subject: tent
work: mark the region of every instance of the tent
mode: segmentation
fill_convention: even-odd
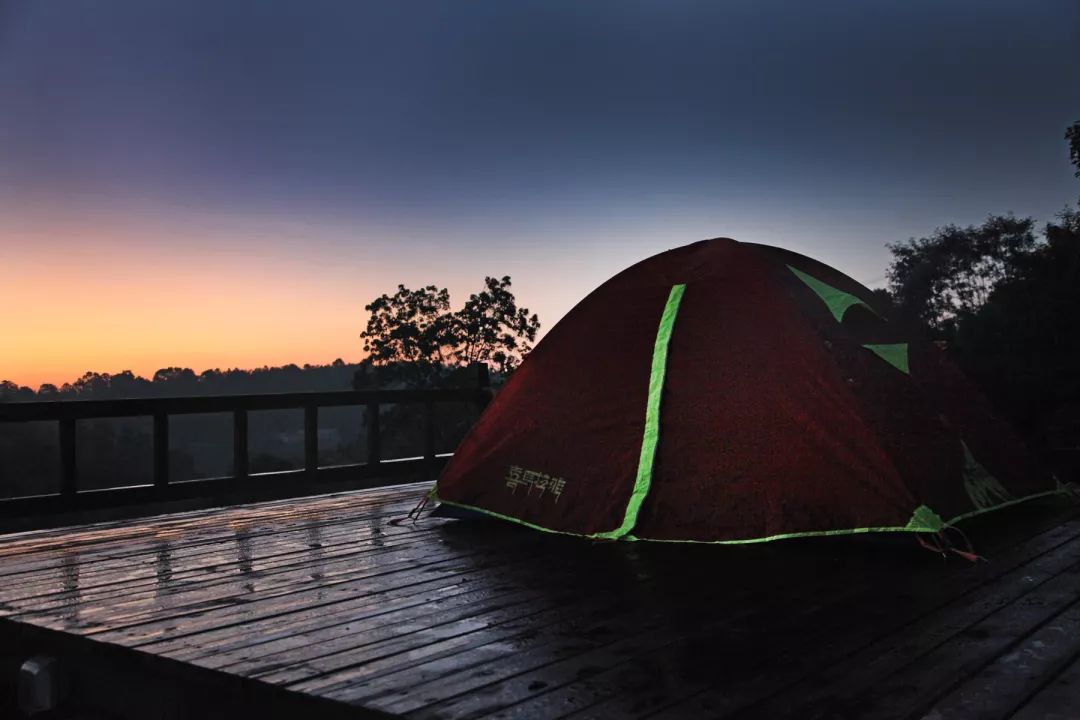
[[[443,503],[547,531],[603,539],[745,543],[795,537],[893,531],[935,533],[967,517],[1056,491],[1051,477],[1038,468],[1009,428],[993,416],[988,403],[937,347],[897,321],[869,289],[829,266],[784,249],[723,238],[699,242],[656,255],[623,271],[592,292],[551,329],[488,406],[439,477],[430,497]]]

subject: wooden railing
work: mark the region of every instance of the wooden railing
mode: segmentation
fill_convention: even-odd
[[[107,400],[0,403],[0,423],[51,421],[59,423],[60,491],[52,494],[0,499],[0,530],[47,526],[55,523],[55,516],[82,516],[95,511],[142,506],[145,512],[179,501],[222,504],[326,492],[330,490],[387,484],[410,478],[434,478],[447,457],[436,453],[435,404],[469,402],[482,409],[491,395],[483,372],[476,387],[459,389],[385,390]],[[76,423],[84,419],[152,417],[152,484],[110,489],[80,489],[76,451]],[[233,472],[229,476],[171,482],[169,475],[169,417],[205,413],[232,413]],[[254,475],[249,472],[248,414],[253,411],[303,409],[303,469]],[[320,407],[364,406],[367,444],[366,462],[328,467],[319,466],[318,420]],[[381,455],[380,405],[419,404],[424,408],[424,456],[387,462]]]

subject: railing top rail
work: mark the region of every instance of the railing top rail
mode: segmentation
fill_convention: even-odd
[[[159,414],[186,414],[260,410],[295,409],[313,406],[322,407],[396,403],[476,401],[485,390],[476,387],[464,388],[369,390],[174,397],[95,400],[67,400],[0,403],[0,422],[17,422],[148,416]]]

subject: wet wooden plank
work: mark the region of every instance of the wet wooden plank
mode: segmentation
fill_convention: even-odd
[[[926,716],[940,718],[961,717],[967,720],[993,720],[1012,713],[1045,684],[1047,679],[1055,676],[1080,654],[1080,600],[1056,616],[1048,620],[1034,632],[1014,644],[992,662],[945,697],[939,700],[926,712]],[[1057,712],[1071,711],[1074,717],[1080,716],[1080,694],[1076,694],[1068,702],[1057,705]]]
[[[517,601],[533,599],[537,594],[529,575],[520,572],[504,557],[498,557],[460,569],[448,578],[440,573],[435,588],[424,574],[402,573],[402,580],[411,591],[398,604],[400,609],[386,599],[385,589],[381,587],[376,603],[358,604],[352,600],[325,608],[317,619],[292,613],[247,624],[253,636],[213,648],[214,664],[235,661],[231,654],[234,650],[247,655],[256,644],[255,654],[277,651],[284,647],[296,647],[289,657],[294,664],[305,664],[313,658],[329,655],[365,644],[382,633],[385,624],[399,637],[415,629],[429,629],[449,620],[447,612],[464,617],[480,614],[486,602],[505,604],[515,597]],[[205,642],[205,632],[192,639],[201,644]],[[342,623],[348,624],[348,632],[343,632]],[[417,587],[426,591],[417,595]]]
[[[657,653],[667,646],[677,645],[686,650],[701,647],[702,639],[718,627],[728,634],[716,647],[750,649],[760,638],[745,632],[748,626],[762,633],[769,622],[776,636],[782,637],[798,624],[798,612],[811,612],[852,598],[852,588],[843,586],[839,592],[823,592],[837,583],[823,565],[786,563],[781,549],[761,547],[756,550],[652,546],[638,548],[634,573],[637,580],[638,605],[624,606],[616,616],[604,615],[596,635],[583,634],[578,626],[542,628],[530,638],[526,653],[515,639],[496,636],[474,650],[360,687],[342,685],[326,688],[331,697],[417,716],[479,716],[587,675],[593,676],[614,665]],[[731,579],[719,574],[720,582],[702,576],[699,569],[710,559],[716,562],[718,553],[730,560]],[[593,586],[579,580],[593,598],[609,596],[614,581]],[[802,587],[805,594],[788,604],[783,602],[789,586]],[[579,566],[573,576],[588,576]],[[550,707],[535,716],[550,717]],[[844,562],[838,562],[835,572],[843,572]],[[458,668],[457,673],[446,675],[449,667]],[[820,593],[819,599],[807,598]]]
[[[3,537],[0,541],[0,577],[10,581],[14,576],[37,573],[58,567],[58,561],[77,555],[83,564],[112,560],[118,562],[156,551],[152,541],[169,541],[177,552],[194,547],[207,547],[231,538],[238,529],[260,528],[261,532],[272,535],[310,525],[333,525],[353,520],[371,522],[384,518],[404,515],[410,499],[414,499],[416,490],[412,489],[408,494],[400,492],[382,503],[361,495],[355,498],[349,496],[328,498],[326,502],[317,503],[309,501],[299,508],[284,506],[265,508],[258,506],[201,512],[197,515],[166,516],[159,521],[131,526],[76,528],[54,537],[39,538],[36,534]]]
[[[796,604],[801,609],[812,610],[816,603],[830,603],[845,597],[849,588],[823,575],[821,565],[805,562],[790,562],[787,555],[807,560],[807,547],[761,547],[758,553],[740,549],[702,548],[652,547],[639,549],[638,553],[656,553],[654,567],[648,568],[644,562],[634,570],[638,577],[651,572],[662,576],[661,586],[670,591],[655,597],[654,609],[665,609],[669,615],[686,617],[689,627],[668,624],[664,635],[655,637],[657,644],[669,644],[687,633],[699,633],[717,618],[732,624],[739,619],[739,609],[755,608],[759,622],[767,615],[787,618],[788,625],[792,623],[790,609],[774,600],[785,595],[783,585],[799,586],[808,580],[817,581],[803,586],[805,595],[799,596]],[[566,634],[560,647],[558,638],[543,647],[543,654],[536,648],[529,648],[529,656],[506,663],[499,654],[482,656],[490,665],[482,679],[488,682],[475,692],[487,694],[502,691],[492,683],[519,677],[525,673],[563,659],[565,647],[579,641],[575,634]],[[740,580],[733,586],[727,583],[718,586],[702,581],[701,569],[712,559],[714,568],[725,566],[718,554],[728,560],[728,570],[736,570],[743,561],[742,573],[731,572]],[[349,688],[342,685],[339,696],[352,702],[364,702],[366,688]],[[519,684],[531,693],[549,687],[549,681],[539,680]],[[819,602],[806,597],[829,586],[840,587],[842,592],[825,593]],[[447,680],[444,684],[448,699],[463,690]],[[769,584],[746,582],[751,577],[747,573],[756,570]],[[471,666],[470,657],[453,658],[457,667]],[[433,666],[431,678],[439,681],[438,668]],[[428,682],[422,682],[425,693],[433,692]],[[881,548],[875,546],[871,554],[880,556]],[[775,553],[770,566],[769,557],[761,552]],[[404,689],[407,682],[404,674],[399,681]],[[455,716],[444,707],[440,710],[449,717]],[[440,698],[428,696],[429,701],[440,703]],[[522,655],[520,648],[512,648],[510,652]],[[798,578],[799,570],[811,578]],[[743,644],[749,635],[742,629]],[[679,603],[677,598],[689,599],[689,603]],[[877,563],[882,572],[888,566]],[[901,552],[910,556],[906,545]],[[508,653],[504,642],[502,654]],[[845,572],[850,568],[844,567],[837,572]],[[645,624],[639,621],[635,627]]]
[[[540,611],[532,602],[534,596],[530,590],[484,589],[464,590],[424,602],[413,602],[403,607],[380,607],[329,618],[315,626],[297,631],[292,627],[272,638],[260,637],[256,643],[248,642],[239,647],[200,653],[194,660],[204,667],[223,668],[245,675],[261,677],[286,667],[307,666],[311,658],[335,653],[336,641],[346,636],[350,651],[390,640],[396,640],[418,632],[426,632],[430,638],[450,627],[456,632],[489,625],[499,619],[499,613],[508,609],[516,614],[520,608],[524,613]],[[273,663],[267,663],[267,657],[274,657]]]
[[[87,633],[186,614],[193,608],[228,607],[248,603],[255,597],[264,598],[290,594],[306,588],[324,587],[361,578],[373,578],[403,570],[430,566],[457,554],[432,552],[428,545],[418,540],[382,548],[363,548],[314,566],[300,562],[277,572],[258,573],[243,558],[244,548],[240,547],[240,571],[202,581],[193,581],[174,587],[166,580],[126,597],[121,588],[105,594],[92,594],[84,598],[78,584],[59,598],[48,597],[37,603],[18,606],[9,615],[14,619],[30,621],[62,629],[75,627]],[[58,619],[77,611],[81,619],[77,625]]]
[[[517,587],[524,588],[523,598],[526,605],[523,610],[538,614],[554,608],[559,612],[544,616],[554,626],[566,618],[580,617],[596,610],[596,606],[606,607],[603,617],[608,620],[614,606],[627,613],[627,598],[613,599],[610,593],[593,593],[588,582],[572,582],[555,572],[564,561],[557,558],[549,562],[550,573],[544,571],[544,565],[530,564],[516,573],[513,569],[498,574],[498,582],[514,582]],[[370,660],[369,650],[358,638],[342,637],[329,644],[297,656],[298,663],[281,668],[268,678],[274,682],[288,683],[305,681],[317,674],[327,675],[352,668]],[[503,618],[481,614],[476,616],[481,622],[466,623],[459,627],[446,627],[434,626],[414,628],[417,632],[403,633],[397,638],[411,648],[416,642],[437,641],[464,631],[483,630],[479,642],[473,646],[500,644],[516,631],[503,626]],[[532,625],[533,635],[537,637],[548,632],[551,628],[538,619]],[[460,654],[451,661],[461,666],[469,661]],[[406,638],[406,634],[415,634],[414,638]]]
[[[357,520],[320,522],[304,521],[284,530],[275,522],[272,531],[230,517],[227,532],[199,543],[201,549],[189,554],[191,543],[178,543],[154,537],[147,540],[137,556],[127,551],[122,558],[111,561],[96,553],[69,552],[49,553],[51,561],[63,563],[62,572],[55,572],[51,563],[39,564],[38,572],[22,579],[9,576],[0,590],[0,601],[11,603],[23,596],[33,595],[34,586],[45,586],[67,576],[70,564],[79,565],[79,587],[85,597],[93,597],[95,588],[129,580],[132,573],[144,572],[151,564],[158,571],[164,553],[172,568],[170,580],[177,581],[176,565],[189,561],[202,570],[241,568],[274,556],[280,552],[324,550],[324,555],[331,552],[323,546],[336,544],[354,551],[363,551],[370,546],[388,547],[396,541],[395,536],[416,540],[432,528],[386,526],[386,516],[362,516]],[[15,604],[26,609],[37,602],[29,597],[28,602]]]
[[[324,618],[330,623],[349,617],[353,613],[390,611],[419,604],[424,605],[471,591],[476,586],[466,574],[446,578],[440,577],[386,588],[382,587],[341,598],[322,596],[296,610],[266,614],[258,619],[245,623],[246,635],[238,633],[235,624],[225,624],[210,628],[187,628],[182,632],[174,632],[162,637],[130,641],[134,647],[145,647],[148,651],[186,660],[204,655],[233,651],[322,627]],[[107,640],[113,635],[104,632],[100,637]]]
[[[353,568],[333,576],[322,574],[299,586],[277,591],[262,591],[240,603],[218,602],[208,607],[198,607],[196,611],[184,614],[180,623],[171,617],[155,617],[108,629],[106,637],[115,640],[118,632],[123,635],[125,641],[137,644],[167,635],[189,634],[327,605],[364,594],[377,594],[403,587],[415,586],[428,581],[458,582],[472,573],[482,572],[498,558],[490,548],[444,548],[441,542],[412,547],[415,557],[390,564],[376,562],[369,567]]]
[[[352,518],[378,517],[384,514],[403,512],[406,503],[373,506],[363,502],[350,503],[344,498],[339,506],[329,503],[294,511],[284,508],[271,512],[238,512],[223,516],[219,509],[217,516],[186,518],[182,523],[167,518],[156,524],[95,532],[73,531],[69,542],[62,538],[28,539],[18,542],[8,540],[0,549],[0,557],[6,558],[2,570],[5,577],[41,570],[39,565],[59,556],[77,553],[89,559],[121,559],[145,553],[149,541],[169,541],[178,549],[203,547],[227,537],[238,529],[256,529],[270,536],[274,534],[312,525],[331,525],[348,521]]]
[[[370,688],[373,680],[394,675],[403,680],[417,677],[412,669],[432,662],[449,659],[459,671],[465,667],[462,661],[464,654],[478,649],[484,658],[492,658],[508,644],[523,649],[553,632],[570,632],[586,635],[608,632],[607,620],[622,608],[618,601],[607,598],[600,600],[578,598],[573,602],[554,602],[541,606],[516,606],[514,610],[484,615],[479,629],[475,623],[449,624],[436,628],[426,628],[368,648],[363,653],[350,650],[346,659],[339,656],[326,658],[333,664],[315,668],[316,672],[301,680],[288,683],[290,688],[353,703]],[[280,678],[271,672],[262,679],[277,683]]]
[[[513,676],[504,686],[488,685],[482,691],[492,717],[549,717],[579,709],[584,717],[628,717],[658,709],[707,688],[717,688],[716,694],[736,704],[752,700],[751,688],[766,691],[779,681],[777,659],[791,653],[812,663],[823,661],[822,650],[842,650],[843,640],[866,643],[864,626],[877,631],[884,623],[899,621],[874,593],[876,589],[896,582],[896,566],[886,561],[877,563],[854,575],[863,583],[851,583],[851,567],[846,566],[833,573],[821,565],[811,566],[819,576],[817,585],[792,575],[783,576],[791,583],[783,591],[788,607],[773,602],[766,612],[744,622],[741,628],[752,627],[754,633],[711,632],[708,617],[699,620],[691,635],[634,657],[561,685],[560,679],[542,669]],[[1043,538],[1042,543],[1025,547],[1022,561],[1062,541],[1062,530]],[[698,717],[705,713],[705,706],[683,707],[677,716]],[[830,583],[847,588],[848,594],[821,592]],[[723,606],[706,597],[702,604],[722,612]],[[492,696],[502,695],[508,705],[500,709]],[[679,628],[672,628],[668,638],[679,639]],[[944,581],[955,580],[956,572],[947,572]],[[1007,556],[999,556],[993,566],[1000,567]],[[715,705],[709,705],[710,717],[720,709]],[[961,562],[961,575],[972,576]],[[965,583],[979,582],[978,578],[966,577]],[[1070,557],[1077,552],[1077,546],[1069,548]],[[1072,536],[1080,532],[1080,527],[1073,527]]]
[[[938,699],[959,683],[978,672],[996,658],[1008,653],[1017,640],[1028,635],[1072,604],[1080,594],[1080,566],[1074,566],[1026,595],[1020,600],[992,614],[948,642],[923,655],[879,685],[851,697],[837,698],[832,712],[842,709],[859,712],[863,717],[881,719],[906,718],[914,712],[924,712]]]
[[[164,572],[171,587],[178,588],[190,580],[205,582],[213,575],[240,570],[262,573],[303,563],[320,563],[353,552],[370,550],[376,542],[382,547],[391,542],[420,541],[422,531],[405,531],[392,528],[385,530],[354,524],[341,523],[325,527],[313,524],[275,536],[239,530],[228,540],[221,540],[195,551],[179,551],[168,541],[156,541],[140,558],[129,558],[113,563],[97,560],[88,563],[74,554],[64,559],[68,566],[78,563],[80,597],[86,601],[120,591],[128,597],[146,588],[161,584]],[[62,600],[67,590],[60,581],[67,578],[62,566],[61,571],[37,573],[27,578],[9,580],[0,591],[0,601],[15,607],[41,606],[42,602]]]
[[[1047,683],[1017,711],[1010,720],[1072,720],[1080,715],[1080,655],[1073,658],[1072,663]]]
[[[865,605],[868,612],[854,613],[847,618],[853,628],[861,623],[874,628],[876,634],[868,638],[850,633],[836,635],[829,643],[805,648],[789,645],[778,656],[771,659],[768,676],[748,679],[738,697],[719,697],[719,692],[695,699],[690,707],[720,715],[733,712],[743,704],[755,703],[751,714],[777,718],[825,716],[847,705],[858,692],[871,692],[921,656],[952,639],[992,613],[1008,606],[1073,565],[1080,556],[1080,522],[1065,524],[995,557],[994,561],[969,570],[943,587],[936,588],[948,601],[943,605],[927,608],[925,602],[935,603],[935,596],[924,597],[924,605],[912,604],[905,608],[880,599]]]
[[[193,668],[194,677],[233,678],[253,693],[260,687],[286,688],[325,707],[357,708],[408,718],[655,717],[847,717],[906,717],[917,709],[990,719],[1004,712],[1052,713],[1080,647],[1074,645],[1080,587],[1080,521],[1073,510],[1015,520],[994,532],[993,562],[974,568],[957,559],[946,564],[901,538],[808,541],[735,548],[588,542],[540,534],[505,524],[426,520],[416,525],[400,522],[425,486],[420,484],[0,537],[0,616],[0,632],[8,632],[13,618],[78,643],[90,639],[137,653],[150,667]],[[1042,652],[1017,673],[1009,652]],[[1052,644],[1055,622],[1069,631]]]

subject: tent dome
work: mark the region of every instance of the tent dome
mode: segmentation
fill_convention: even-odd
[[[987,402],[935,345],[902,326],[870,290],[831,267],[784,249],[721,238],[696,243],[656,255],[619,273],[582,300],[544,337],[489,405],[438,479],[432,495],[439,501],[549,531],[599,538],[736,543],[789,537],[879,531],[933,532],[964,517],[1054,491],[1052,479],[1039,470],[1006,425],[994,417]]]

